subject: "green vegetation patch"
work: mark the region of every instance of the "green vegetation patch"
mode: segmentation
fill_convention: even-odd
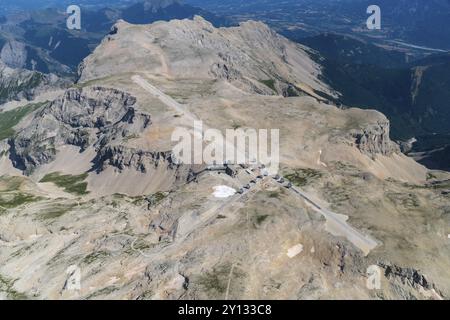
[[[426,179],[428,180],[426,181],[431,180],[437,179],[436,175],[435,175],[432,173],[428,172],[427,175]]]
[[[115,291],[119,290],[119,288],[115,286],[110,286],[103,288],[91,294],[87,297],[86,296],[86,300],[90,300],[101,296],[106,296],[114,292]]]
[[[15,290],[14,287],[15,280],[12,280],[0,275],[0,292],[4,292],[7,294],[7,298],[13,300],[27,300],[28,298],[26,295]]]
[[[307,185],[312,182],[312,180],[318,179],[322,177],[322,173],[320,171],[307,168],[309,169],[295,169],[291,172],[288,172],[288,173],[284,175],[291,183],[299,187],[302,187]]]
[[[242,127],[242,125],[240,123],[233,121],[232,125],[232,129],[236,130]]]
[[[28,105],[16,108],[12,110],[3,112],[0,113],[0,140],[7,139],[14,136],[15,132],[13,128],[15,126],[19,123],[21,119],[27,115],[43,106],[46,102],[44,103],[28,104]]]
[[[271,79],[267,79],[269,80],[260,80],[258,81],[265,85],[271,89],[275,92],[277,92],[275,85],[275,80]]]
[[[280,199],[286,194],[284,190],[285,189],[278,189],[280,190],[270,191],[266,193],[266,197],[273,199]]]
[[[85,195],[89,193],[87,190],[87,182],[83,182],[89,175],[86,173],[79,175],[63,175],[58,172],[47,174],[44,178],[39,181],[42,183],[51,182],[58,186],[58,187],[62,188],[67,192],[78,195]]]
[[[132,247],[132,248],[135,252],[135,250],[141,251],[151,249],[156,246],[154,245],[156,244],[147,242],[143,239],[139,239],[135,241]]]
[[[438,181],[430,183],[424,186],[425,187],[419,186],[422,188],[427,188],[436,190],[440,191],[446,189],[450,189],[450,180],[445,180],[443,181]]]
[[[162,192],[158,192],[154,194],[153,193],[152,198],[155,203],[159,203],[166,198],[166,194]]]
[[[295,87],[289,86],[287,89],[287,96],[290,97],[297,97],[299,96],[298,92],[293,88]]]
[[[158,192],[144,198],[148,202],[149,206],[155,206],[162,202],[167,196],[167,193],[162,192]]]
[[[16,192],[10,192],[6,193],[0,193],[0,212],[1,214],[2,210],[16,208],[22,205],[29,203],[35,202],[40,200],[42,198],[36,196],[24,193]]]
[[[327,201],[331,203],[332,203],[332,208],[335,209],[339,208],[339,206],[343,205],[348,204],[351,199],[351,195],[352,191],[345,188],[341,185],[330,185],[325,188],[325,196]]]
[[[251,221],[251,225],[256,229],[259,227],[271,217],[269,216],[271,215],[267,214],[267,211],[263,212],[258,211],[260,210],[254,209],[253,209],[251,213],[249,212],[250,215],[249,216]]]
[[[198,285],[202,287],[205,291],[214,292],[218,294],[224,294],[226,291],[231,270],[232,267],[231,264],[226,264],[213,268],[211,272],[206,272],[199,277],[197,281]],[[240,268],[234,267],[232,274],[232,282],[235,283],[237,279],[242,279],[245,275]]]
[[[5,102],[12,98],[15,98],[19,93],[29,91],[27,90],[33,89],[37,87],[41,84],[44,79],[44,75],[37,72],[33,74],[28,79],[13,81],[0,85],[0,104]]]
[[[83,259],[83,263],[88,264],[88,265],[91,264],[100,259],[103,259],[109,256],[109,253],[105,251],[97,251],[99,252],[94,252],[88,255]]]
[[[139,137],[140,136],[136,134],[132,134],[128,136],[127,135],[124,139],[123,137],[123,142],[129,142],[131,140],[138,139]]]
[[[270,215],[257,215],[256,218],[256,223],[257,225],[261,225],[269,216]]]
[[[143,205],[146,199],[146,197],[144,196],[136,196],[132,197],[129,197],[129,199],[131,199],[132,204],[138,206]]]
[[[13,258],[19,257],[24,255],[26,253],[30,251],[34,244],[32,244],[23,247],[13,252],[10,257]]]
[[[76,204],[64,205],[61,204],[47,209],[41,214],[41,218],[45,220],[49,220],[56,219],[62,216],[66,213],[71,211],[75,206],[76,208]]]
[[[412,209],[420,207],[421,205],[420,199],[415,194],[409,193],[399,193],[389,192],[391,193],[386,193],[385,196],[392,202],[397,205],[400,205],[408,209]]]

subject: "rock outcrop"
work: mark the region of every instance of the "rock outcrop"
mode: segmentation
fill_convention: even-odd
[[[384,275],[389,281],[391,286],[395,287],[397,292],[402,295],[404,299],[409,299],[413,293],[419,293],[429,298],[438,299],[443,299],[442,295],[437,288],[435,284],[430,281],[425,275],[415,268],[398,266],[389,262],[382,262],[378,264],[384,271]]]
[[[369,125],[360,130],[351,130],[350,136],[359,150],[364,153],[372,157],[378,154],[389,156],[396,152],[400,152],[399,146],[391,140],[389,135],[390,129],[390,124],[387,119],[384,121],[378,121],[375,123]]]
[[[168,169],[173,170],[180,166],[174,162],[171,151],[165,152],[154,152],[125,147],[126,146],[107,146],[101,149],[100,149],[94,161],[96,171],[100,172],[105,169],[106,166],[112,166],[120,170],[124,170],[126,168],[131,168],[139,171],[145,173],[151,168],[156,168],[161,165],[165,166]]]
[[[434,286],[426,279],[425,275],[422,274],[417,270],[413,268],[403,268],[398,266],[385,263],[381,263],[381,267],[385,270],[385,276],[388,278],[399,278],[402,283],[406,283],[411,286],[416,287],[420,286],[426,289],[433,289]]]
[[[15,137],[9,140],[10,148],[10,157],[15,167],[29,174],[38,166],[51,162],[55,158],[58,148],[67,144],[79,147],[81,153],[90,146],[94,146],[100,154],[108,154],[104,150],[111,142],[118,142],[131,135],[138,134],[151,124],[150,115],[137,112],[135,108],[136,99],[127,93],[118,90],[99,87],[92,88],[67,90],[63,96],[36,111],[29,124],[22,128]]]
[[[294,85],[298,87],[311,88],[310,92],[322,92],[332,96],[336,93],[320,80],[321,67],[311,59],[308,48],[293,43],[277,33],[261,22],[250,21],[241,23],[239,27],[227,28],[216,28],[200,16],[196,16],[193,20],[175,20],[148,25],[138,29],[122,20],[113,27],[114,32],[107,37],[91,56],[87,57],[79,67],[80,82],[106,77],[115,73],[147,70],[156,73],[169,75],[174,78],[224,80],[248,92],[268,95],[283,94],[282,88]],[[93,57],[107,55],[110,59],[98,60]]]
[[[31,100],[40,93],[64,87],[68,85],[69,81],[58,78],[55,74],[44,74],[39,72],[22,69],[14,69],[7,66],[0,59],[0,104],[4,103],[11,100],[18,100],[22,99]]]
[[[11,40],[4,45],[0,53],[0,60],[4,62],[8,66],[12,68],[23,68],[26,66],[27,58],[27,52],[25,44],[14,40]]]

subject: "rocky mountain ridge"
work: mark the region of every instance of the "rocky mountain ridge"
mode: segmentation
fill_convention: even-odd
[[[147,30],[131,38],[126,35],[135,27],[120,20],[113,28],[115,33],[108,36],[92,55],[84,60],[79,69],[80,83],[109,76],[122,70],[130,70],[130,66],[125,58],[119,58],[127,49],[126,45],[133,46],[135,50],[126,53],[132,55],[130,60],[134,63],[145,65],[146,69],[172,77],[192,77],[208,79],[225,80],[251,93],[276,94],[287,92],[290,87],[293,95],[306,94],[319,95],[321,91],[326,95],[336,95],[330,88],[324,85],[316,78],[320,73],[320,66],[312,61],[308,54],[307,48],[290,42],[285,38],[277,34],[263,23],[251,21],[243,23],[238,27],[224,28],[216,28],[200,16],[196,16],[193,20],[173,20],[167,23],[157,23],[143,27]],[[115,71],[111,69],[110,62],[120,60]],[[111,52],[109,47],[115,47],[115,43],[122,44],[116,52]],[[107,54],[109,58],[101,61],[94,58]],[[157,48],[160,46],[164,47],[164,52]],[[187,48],[179,52],[178,47]],[[142,60],[145,52],[146,61]]]
[[[87,89],[70,89],[60,98],[50,103],[34,113],[32,118],[9,142],[12,162],[15,167],[29,174],[38,166],[51,162],[55,158],[58,148],[63,145],[72,145],[80,148],[80,153],[91,147],[101,150],[113,141],[123,139],[128,136],[139,133],[151,124],[150,116],[137,112],[133,106],[136,102],[136,98],[118,90],[95,87]]]
[[[82,64],[79,82],[58,98],[45,104],[21,119],[0,156],[0,298],[23,297],[35,299],[444,299],[450,297],[448,234],[450,198],[445,193],[447,174],[430,171],[400,153],[389,138],[389,121],[379,112],[329,104],[324,96],[338,93],[321,82],[321,65],[311,59],[307,48],[291,43],[262,24],[252,21],[235,28],[216,28],[200,18],[142,25],[119,22],[114,30]],[[229,175],[223,170],[205,170],[190,181],[192,166],[177,166],[172,160],[172,134],[175,128],[192,129],[193,118],[203,120],[208,127],[223,130],[230,128],[280,129],[280,173],[286,180],[265,177],[262,169],[246,170],[237,165]],[[380,288],[372,291],[367,285],[368,271],[379,269]],[[80,290],[73,291],[67,286],[74,266],[81,274]],[[366,251],[350,240],[353,236],[376,243]],[[237,192],[226,199],[216,192],[222,186]]]
[[[51,90],[63,88],[70,82],[59,78],[53,74],[44,74],[39,72],[22,69],[14,69],[7,66],[0,60],[0,104],[13,100],[19,100],[23,99],[30,100],[42,93]]]

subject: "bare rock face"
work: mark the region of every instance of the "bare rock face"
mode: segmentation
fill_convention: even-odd
[[[198,16],[191,20],[175,20],[136,27],[120,20],[113,28],[113,32],[106,38],[93,54],[85,59],[79,68],[80,82],[106,77],[123,72],[136,72],[147,70],[155,74],[163,74],[172,78],[224,80],[248,92],[268,95],[283,94],[283,87],[297,87],[308,91],[323,92],[332,96],[336,93],[320,80],[321,67],[311,59],[308,48],[291,42],[262,23],[252,21],[241,23],[239,27],[225,28],[216,28],[209,22]],[[109,59],[97,59],[105,55]]]
[[[11,158],[14,166],[28,174],[32,172],[36,167],[54,160],[58,147],[68,144],[79,147],[81,152],[90,146],[95,146],[97,150],[101,150],[110,143],[140,132],[150,125],[151,121],[149,115],[136,112],[135,107],[136,99],[127,93],[118,90],[96,87],[85,89],[70,89],[61,97],[36,112],[28,125],[9,141]]]
[[[6,43],[3,47],[0,53],[0,59],[8,66],[12,68],[24,68],[27,60],[27,53],[26,48],[24,44],[13,40]]]
[[[434,299],[441,300],[443,295],[439,290],[434,283],[429,280],[421,271],[410,267],[402,267],[389,262],[380,262],[379,265],[384,271],[384,275],[389,281],[389,283],[399,295],[404,299],[410,299],[415,296],[413,294],[419,292],[430,299]]]
[[[400,152],[399,146],[391,140],[389,135],[390,129],[390,124],[387,119],[384,121],[377,121],[376,123],[369,125],[364,128],[360,130],[353,130],[350,134],[351,138],[353,139],[355,144],[361,152],[373,157],[377,154],[380,154],[388,156]]]
[[[417,270],[413,268],[403,268],[399,266],[388,263],[381,263],[381,267],[385,270],[385,276],[389,278],[398,278],[402,283],[406,283],[412,286],[419,286],[429,290],[434,288],[434,285],[427,280],[425,275],[422,274]]]
[[[129,148],[124,146],[107,146],[99,151],[94,161],[96,165],[96,170],[99,172],[105,169],[106,166],[112,166],[120,170],[124,170],[126,168],[132,168],[145,174],[150,168],[156,168],[161,165],[173,170],[180,166],[177,165],[172,157],[172,151],[164,152],[154,152],[141,150],[133,148]]]
[[[4,103],[11,100],[18,100],[22,99],[31,100],[40,93],[59,88],[65,87],[69,81],[63,80],[52,74],[44,74],[39,72],[20,69],[14,69],[9,67],[0,60],[0,104]]]

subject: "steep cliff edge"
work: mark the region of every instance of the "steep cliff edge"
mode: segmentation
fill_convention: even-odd
[[[114,140],[120,140],[129,135],[137,133],[149,126],[151,122],[149,115],[137,113],[133,107],[136,101],[132,96],[117,90],[96,87],[88,89],[70,89],[60,98],[50,103],[34,113],[32,118],[14,137],[9,140],[10,150],[10,157],[15,167],[21,170],[26,174],[32,173],[36,167],[50,162],[55,159],[58,148],[64,145],[72,145],[80,148],[80,153],[93,145],[99,150]]]
[[[389,156],[395,153],[400,153],[400,147],[394,142],[390,138],[389,131],[390,133],[390,122],[386,119],[385,121],[381,120],[369,125],[361,130],[353,130],[349,135],[353,138],[358,149],[362,152],[370,156],[374,157],[378,154]]]

